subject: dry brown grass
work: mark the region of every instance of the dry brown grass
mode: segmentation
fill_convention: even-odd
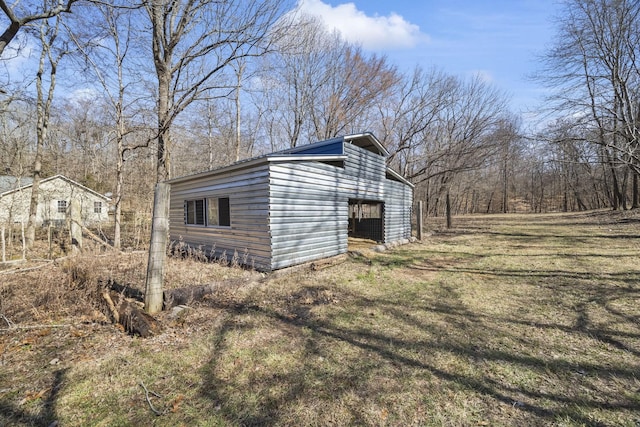
[[[12,321],[16,326],[57,326],[3,330],[0,337],[0,425],[47,425],[56,419],[64,426],[105,425],[377,425],[604,425],[637,426],[640,422],[640,219],[633,213],[594,212],[579,214],[487,216],[456,218],[454,230],[437,232],[427,240],[378,255],[359,247],[371,260],[356,257],[319,271],[298,269],[264,278],[257,273],[186,259],[171,258],[167,283],[172,287],[231,279],[232,283],[179,319],[160,316],[166,327],[162,334],[146,340],[125,335],[105,320],[96,296],[99,280],[112,279],[141,288],[144,277],[145,254],[78,258],[18,274],[0,274],[0,322]],[[140,382],[153,392],[148,399],[162,415],[153,414]]]

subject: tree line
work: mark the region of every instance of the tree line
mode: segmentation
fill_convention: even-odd
[[[541,59],[537,79],[552,95],[538,108],[547,118],[533,126],[509,108],[509,95],[482,78],[450,75],[438,67],[401,70],[387,59],[328,32],[316,18],[302,15],[288,0],[155,0],[146,2],[24,1],[12,5],[1,0],[2,17],[0,91],[0,175],[33,176],[35,190],[39,178],[61,173],[100,192],[112,192],[115,208],[114,242],[119,247],[121,218],[131,211],[151,212],[154,185],[171,177],[203,171],[268,152],[351,133],[372,131],[390,152],[389,165],[416,185],[415,198],[424,201],[427,215],[509,212],[575,211],[602,208],[625,209],[638,207],[638,137],[640,69],[637,62],[640,4],[629,0],[565,0],[557,24],[557,38]]]

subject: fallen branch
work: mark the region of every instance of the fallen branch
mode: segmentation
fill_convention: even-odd
[[[113,317],[115,323],[119,323],[119,314],[111,298],[107,289],[103,289],[102,293],[102,297],[104,298]]]
[[[110,290],[112,290],[122,294],[126,297],[136,300],[141,302],[144,301],[144,293],[139,290],[127,285],[122,285],[118,283],[113,279],[109,279],[106,284]]]
[[[211,284],[207,285],[204,285],[165,290],[163,294],[164,304],[164,310],[168,310],[175,306],[182,305],[188,305],[194,302],[203,300],[208,295],[212,294],[220,288],[220,284]]]
[[[102,296],[105,300],[113,316],[114,322],[121,324],[128,333],[132,334],[136,334],[144,338],[155,335],[161,331],[161,324],[152,316],[143,311],[136,303],[129,300],[119,293],[111,292],[106,289],[102,291]]]
[[[58,324],[48,325],[46,324],[38,325],[18,326],[14,325],[7,328],[0,329],[0,331],[5,332],[15,330],[25,330],[38,329],[55,328],[59,328],[77,326],[73,324]]]
[[[317,271],[344,263],[348,259],[342,255],[332,257],[318,260],[311,262],[309,266],[312,271]]]
[[[349,258],[350,257],[354,259],[364,261],[367,265],[371,265],[372,263],[371,259],[365,255],[361,252],[356,250],[351,250],[353,251],[348,251]]]
[[[0,275],[18,273],[30,271],[34,270],[39,269],[48,265],[54,261],[52,260],[47,261],[47,262],[37,266],[26,268],[17,268],[9,270],[1,271],[0,270]]]
[[[196,302],[202,301],[211,295],[223,289],[232,289],[243,286],[249,285],[253,279],[246,280],[241,278],[230,279],[217,283],[191,286],[180,288],[163,290],[163,309],[168,310],[175,306],[184,305],[190,305]]]
[[[76,224],[80,226],[83,232],[91,239],[103,246],[109,249],[116,250],[120,253],[122,251],[118,250],[110,244],[95,234],[91,231],[85,226],[81,223],[77,221],[72,219],[71,221]]]
[[[157,410],[153,405],[150,399],[149,395],[150,393],[159,398],[161,398],[161,396],[156,393],[152,392],[149,391],[145,385],[143,381],[140,381],[140,386],[144,389],[145,395],[146,400],[149,406],[152,411],[157,416],[163,415],[163,413]]]
[[[9,328],[11,328],[15,326],[15,324],[3,314],[0,314],[0,316],[7,324]]]
[[[87,234],[89,238],[90,238],[100,244],[107,248],[114,250],[117,250],[112,245],[106,242],[92,232],[87,228],[85,226],[81,225],[83,232]]]

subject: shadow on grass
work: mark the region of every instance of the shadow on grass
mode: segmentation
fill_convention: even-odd
[[[618,391],[595,389],[582,379],[592,376],[608,377],[630,384],[637,378],[637,367],[616,365],[606,360],[596,363],[576,363],[560,358],[523,354],[507,348],[489,348],[481,338],[503,335],[505,339],[518,340],[522,337],[505,335],[504,329],[495,325],[520,325],[530,328],[556,329],[586,337],[592,337],[622,350],[638,353],[606,329],[592,328],[587,315],[581,307],[576,307],[576,326],[570,327],[549,323],[532,325],[514,317],[497,318],[472,312],[457,303],[455,290],[440,289],[443,296],[427,306],[398,304],[387,300],[351,295],[353,307],[366,317],[367,310],[375,310],[393,323],[407,329],[418,330],[427,338],[409,339],[362,323],[349,327],[342,326],[328,318],[314,316],[309,305],[290,304],[283,308],[272,308],[258,304],[215,305],[227,311],[228,317],[219,331],[215,348],[205,372],[205,386],[202,391],[213,403],[228,422],[243,425],[268,425],[291,422],[290,418],[280,419],[297,402],[306,401],[323,407],[328,399],[337,401],[353,394],[375,400],[373,378],[380,376],[381,365],[397,371],[402,375],[434,377],[450,389],[463,389],[467,392],[507,406],[540,423],[549,423],[562,419],[586,425],[608,425],[584,414],[593,410],[632,411],[638,408],[638,401],[621,395]],[[295,366],[283,373],[255,375],[241,370],[240,374],[249,376],[246,382],[218,374],[217,363],[235,351],[226,334],[245,328],[249,331],[256,325],[244,325],[239,319],[248,317],[283,331],[290,337],[306,337]],[[491,376],[461,373],[458,369],[447,369],[430,360],[433,354],[452,354],[456,359],[469,360],[473,367],[488,363],[505,363],[538,376],[553,376],[573,385],[566,389],[547,391],[525,386],[519,387],[507,381],[500,382]],[[331,358],[331,353],[346,347],[372,359],[367,363],[353,363],[350,370],[328,370],[315,362],[321,356],[339,365],[341,358]],[[363,408],[351,406],[347,416],[336,424],[369,425],[373,422]],[[424,312],[439,316],[459,331],[477,337],[461,340],[459,334],[452,337],[447,328],[419,319]],[[570,387],[592,388],[590,395],[573,396]],[[638,334],[629,334],[626,338],[639,339]],[[414,391],[419,394],[427,393],[426,389]],[[247,363],[240,358],[236,363]]]
[[[0,399],[0,425],[13,426],[48,426],[53,425],[57,421],[56,406],[57,399],[65,378],[67,367],[54,372],[53,380],[46,397],[40,398],[36,398],[37,402],[26,402],[17,404],[8,400]],[[42,408],[35,414],[23,407],[26,405],[33,405],[37,403]]]
[[[399,295],[381,290],[370,293],[301,283],[295,290],[265,302],[265,295],[234,303],[211,302],[213,307],[224,310],[226,317],[215,334],[213,352],[202,372],[204,383],[201,391],[225,422],[234,425],[289,425],[301,418],[301,424],[331,425],[427,425],[435,413],[452,424],[475,425],[489,420],[495,424],[532,425],[563,424],[601,426],[615,424],[631,425],[639,423],[640,397],[637,393],[640,350],[640,317],[637,310],[623,310],[618,301],[634,308],[639,296],[640,271],[574,271],[557,268],[489,268],[475,267],[487,254],[464,251],[398,251],[373,259],[373,267],[393,272],[399,268],[413,270],[418,277],[436,274],[446,275],[452,279],[417,288],[398,290]],[[471,308],[462,300],[466,289],[454,279],[461,276],[471,276],[478,280],[490,279],[483,285],[516,283],[533,296],[524,300],[521,311],[495,313]],[[516,233],[490,233],[490,237],[506,236],[520,246],[524,238],[543,246],[559,235]],[[277,333],[278,340],[241,345],[236,341]],[[448,413],[457,404],[464,407],[472,400],[480,414]],[[568,239],[587,239],[591,242],[624,236],[590,236],[578,233]],[[598,256],[596,243],[587,255],[566,254],[567,258]],[[530,304],[541,306],[535,317],[527,317]],[[283,357],[275,366],[261,361],[275,357]],[[374,274],[362,286],[378,286]],[[371,408],[390,408],[383,418]],[[524,256],[510,253],[489,256]],[[562,313],[559,320],[548,313]],[[321,296],[334,291],[335,298]],[[458,396],[459,402],[450,402],[452,396]]]

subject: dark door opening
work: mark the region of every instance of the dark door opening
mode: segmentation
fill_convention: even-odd
[[[349,221],[348,236],[369,239],[380,243],[384,241],[384,203],[379,201],[363,200],[349,199]]]

